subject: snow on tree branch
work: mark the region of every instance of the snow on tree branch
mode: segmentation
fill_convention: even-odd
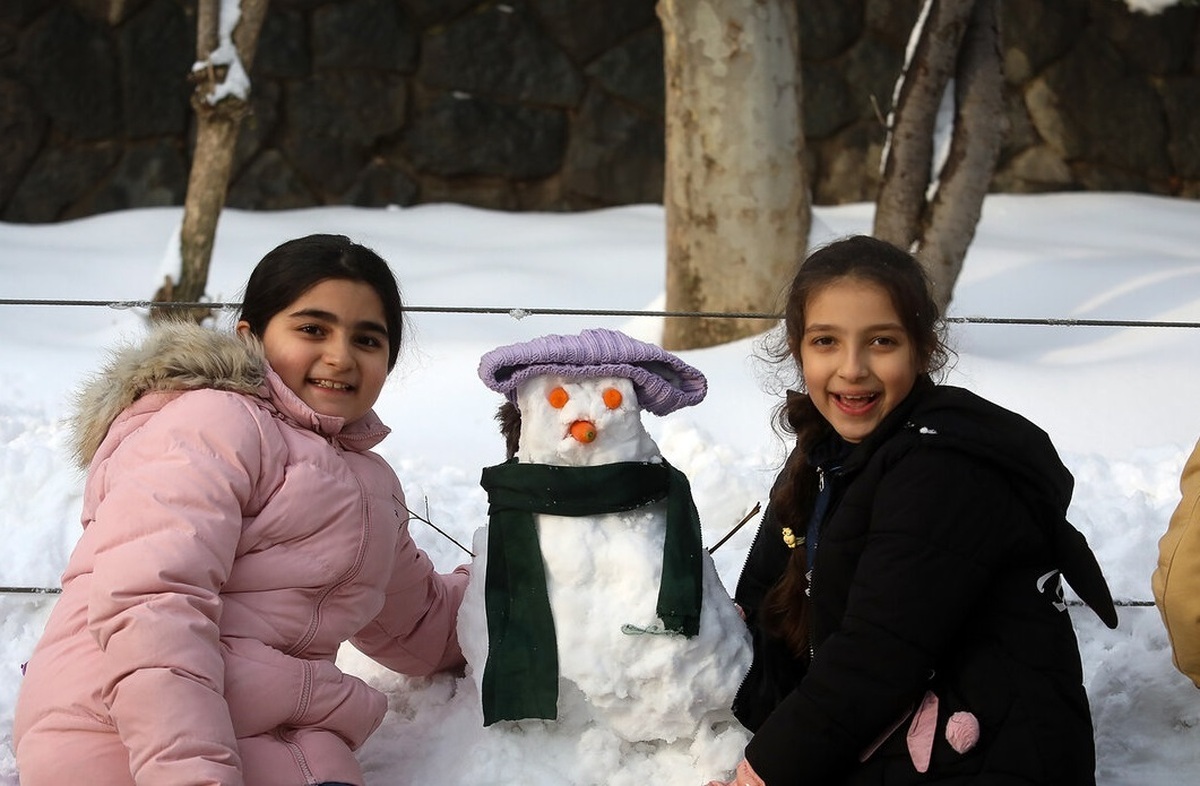
[[[230,97],[246,100],[249,94],[250,82],[233,39],[234,30],[241,19],[241,0],[220,0],[217,44],[204,59],[198,60],[193,66],[193,73],[204,72],[223,73],[223,77],[212,89],[206,97],[206,101],[211,105],[215,105],[225,98]]]
[[[1195,5],[1197,0],[1124,0],[1129,9],[1136,12],[1152,15],[1159,13],[1169,7],[1177,5]]]

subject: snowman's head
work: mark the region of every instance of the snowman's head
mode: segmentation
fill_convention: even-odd
[[[572,336],[550,335],[492,350],[482,357],[478,373],[488,387],[504,394],[509,401],[496,416],[508,441],[508,453],[523,461],[581,466],[632,460],[651,460],[660,454],[641,423],[642,409],[659,416],[700,402],[708,392],[705,378],[699,371],[661,348],[612,330],[591,329]]]
[[[521,462],[573,466],[590,466],[625,461],[649,461],[660,457],[658,448],[644,427],[633,384],[629,379],[621,377],[576,378],[560,375],[544,375],[530,378],[517,387],[517,405],[521,423],[516,455]]]

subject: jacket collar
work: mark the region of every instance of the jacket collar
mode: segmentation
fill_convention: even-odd
[[[378,444],[389,432],[373,411],[349,425],[341,418],[317,414],[293,393],[268,366],[260,341],[242,339],[236,334],[208,329],[184,321],[156,323],[144,338],[113,350],[104,366],[80,386],[69,423],[73,453],[80,467],[87,467],[116,418],[149,393],[167,393],[201,389],[225,390],[266,399],[287,419],[352,451],[366,450]]]
[[[986,460],[1023,479],[1047,499],[1053,508],[1065,514],[1071,496],[1073,481],[1045,432],[1024,418],[961,388],[936,384],[927,376],[920,376],[909,394],[880,424],[867,438],[853,447],[840,465],[843,472],[852,472],[864,466],[881,446],[901,432],[909,431],[932,444]],[[814,463],[822,464],[832,455],[829,438],[825,437],[813,449]]]
[[[373,410],[349,424],[342,417],[321,414],[311,408],[285,384],[275,371],[267,365],[265,369],[265,381],[260,395],[269,399],[274,407],[289,420],[304,428],[309,429],[341,446],[354,451],[368,450],[378,444],[390,433],[390,429],[381,421]]]
[[[887,414],[877,427],[863,440],[856,444],[845,443],[831,428],[828,433],[811,451],[810,463],[827,468],[833,463],[838,465],[839,470],[849,472],[856,470],[865,464],[881,445],[906,426],[914,411],[936,386],[927,375],[918,377],[912,389],[893,411]]]

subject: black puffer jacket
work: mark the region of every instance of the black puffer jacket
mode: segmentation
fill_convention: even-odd
[[[755,735],[745,755],[768,786],[796,784],[1094,784],[1094,741],[1076,640],[1062,597],[1057,570],[1112,628],[1117,618],[1106,583],[1084,538],[1064,518],[1074,483],[1045,433],[1026,420],[964,390],[920,381],[906,400],[824,480],[832,485],[832,502],[822,524],[811,580],[811,663],[796,658],[756,625],[758,605],[781,573],[789,555],[775,513],[769,505],[735,592],[755,635],[755,663],[734,708]],[[906,721],[863,763],[861,754],[914,707],[929,690],[939,698],[938,728],[927,773],[916,771],[905,743]],[[957,754],[943,734],[948,716],[961,709],[975,714],[982,730],[976,747]]]

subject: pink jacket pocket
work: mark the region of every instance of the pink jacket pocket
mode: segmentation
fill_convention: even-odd
[[[914,715],[907,734],[907,746],[914,766],[917,771],[923,773],[928,772],[937,725],[938,697],[931,691],[927,691],[924,696]]]
[[[387,710],[387,698],[358,678],[341,672],[334,663],[322,660],[304,661],[312,676],[312,690],[306,704],[289,725],[304,728],[316,727],[333,732],[343,739],[352,750],[357,750],[380,725]]]
[[[237,737],[244,738],[271,732],[278,728],[322,728],[337,734],[353,749],[359,747],[381,722],[386,711],[386,697],[357,678],[343,673],[334,663],[324,660],[307,660],[287,655],[261,642],[245,639],[225,640],[225,679],[224,694]]]

